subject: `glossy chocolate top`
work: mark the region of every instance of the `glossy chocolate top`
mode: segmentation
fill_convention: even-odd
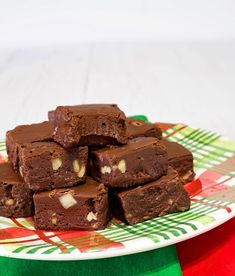
[[[41,123],[28,125],[22,125],[18,126],[12,130],[11,130],[7,132],[7,136],[11,136],[11,137],[14,141],[20,144],[29,143],[31,142],[44,141],[52,140],[52,136],[54,129],[53,123],[51,122],[46,121]]]
[[[149,123],[141,120],[137,120],[132,118],[127,118],[127,134],[130,140],[131,139],[137,137],[152,137],[161,138],[162,134],[162,132],[160,128],[155,124]]]
[[[166,147],[168,156],[168,160],[170,160],[170,159],[183,156],[192,155],[192,153],[190,151],[180,144],[176,142],[172,142],[168,141],[165,139],[162,140]]]
[[[45,191],[37,193],[36,192],[37,197],[46,197],[48,196],[52,198],[55,197],[59,197],[63,195],[64,194],[69,193],[75,196],[89,198],[94,198],[103,193],[105,193],[107,192],[107,188],[102,184],[96,181],[91,178],[87,178],[85,183],[81,184],[80,184],[77,186],[66,188],[55,189],[51,191]]]
[[[108,147],[95,151],[96,154],[103,153],[108,154],[112,156],[118,157],[120,154],[121,156],[124,155],[126,153],[135,152],[139,150],[143,150],[143,148],[153,148],[153,147],[157,149],[157,153],[160,154],[164,154],[166,150],[165,146],[161,141],[156,138],[150,137],[140,137],[130,140],[128,144],[118,147]]]
[[[14,184],[23,183],[23,181],[19,174],[15,171],[14,171],[11,163],[9,162],[5,162],[7,163],[1,163],[0,166],[0,181],[1,183]]]
[[[47,151],[54,152],[63,152],[64,150],[60,145],[54,142],[35,142],[31,143],[28,143],[23,146],[22,147],[25,153],[30,154],[31,157],[36,156],[40,154],[42,154]]]
[[[126,119],[124,112],[121,111],[116,104],[88,104],[84,105],[66,106],[59,106],[56,108],[54,116],[56,116],[57,112],[59,111],[65,113],[67,113],[67,117],[78,116],[78,117],[83,116],[92,116],[96,117],[108,115],[108,117],[118,117],[122,119]],[[52,116],[52,112],[50,112],[50,116]]]

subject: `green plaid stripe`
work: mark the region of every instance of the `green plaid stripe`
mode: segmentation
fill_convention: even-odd
[[[59,250],[59,248],[66,247],[67,249],[63,251],[65,251],[68,253],[69,253],[77,248],[66,243],[62,241],[57,241],[55,244],[57,245],[52,245],[47,243],[43,243],[27,245],[23,245],[18,247],[14,250],[11,252],[16,253],[20,253],[24,252],[26,254],[34,254],[38,252],[40,249],[42,254],[50,254],[57,250]],[[41,250],[42,249],[46,249],[45,250]],[[63,252],[62,250],[61,253]]]
[[[5,141],[0,141],[0,151],[5,151],[6,149]]]
[[[131,226],[125,226],[122,224],[113,223],[115,227],[110,228],[105,230],[99,231],[104,236],[117,242],[122,242],[137,238],[138,237],[145,237],[149,238],[154,242],[159,242],[163,239],[165,240],[169,240],[171,236],[176,236],[176,237],[184,235],[188,233],[187,227],[191,230],[196,231],[198,228],[197,223],[203,221],[204,225],[207,221],[212,222],[216,219],[211,215],[219,209],[215,206],[213,207],[212,205],[219,205],[225,207],[229,206],[231,203],[227,202],[223,202],[216,200],[206,201],[211,204],[210,206],[206,206],[201,204],[197,202],[192,204],[190,211],[186,212],[173,214],[166,216],[157,218],[141,223]],[[204,216],[204,222],[202,219]]]

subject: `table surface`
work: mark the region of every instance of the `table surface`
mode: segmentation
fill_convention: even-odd
[[[58,105],[89,103],[97,102],[102,103],[118,103],[127,115],[146,114],[151,121],[172,122],[181,122],[215,131],[235,140],[234,116],[235,88],[235,41],[219,42],[133,42],[77,44],[36,47],[18,47],[0,50],[0,131],[0,137],[4,137],[4,132],[18,124],[37,122],[47,119],[47,111],[54,108]]]
[[[34,3],[29,0],[11,0],[2,2],[0,14],[0,137],[4,136],[5,131],[19,124],[45,120],[47,111],[58,105],[98,102],[117,102],[129,115],[138,114],[146,114],[152,121],[173,122],[183,122],[194,126],[216,131],[235,140],[234,116],[235,84],[235,4],[233,0],[216,1],[206,0],[191,1],[185,0],[176,1],[172,0],[122,0],[118,1],[102,0],[98,1],[66,0],[41,1]]]
[[[79,0],[52,0],[48,1],[44,0],[38,1],[23,0],[19,1],[15,0],[2,1],[0,12],[0,34],[1,40],[0,47],[13,48],[17,45],[42,45],[77,42],[92,41],[128,41],[139,40],[144,41],[155,40],[159,41],[170,40],[176,41],[177,40],[225,40],[235,38],[235,4],[234,0],[199,0],[195,1],[181,0],[177,1],[173,0],[121,0],[117,1],[113,0],[91,0],[87,1]]]

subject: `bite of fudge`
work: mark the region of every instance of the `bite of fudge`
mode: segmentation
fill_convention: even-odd
[[[195,175],[193,168],[193,157],[190,151],[178,143],[169,141],[162,137],[162,131],[158,125],[131,118],[127,118],[124,112],[115,104],[88,104],[90,105],[60,106],[48,112],[48,121],[36,124],[16,126],[13,130],[9,130],[6,135],[6,143],[9,162],[0,164],[0,216],[17,218],[21,217],[34,216],[35,229],[44,230],[100,230],[105,228],[114,215],[127,224],[133,225],[147,220],[177,212],[187,211],[190,207],[190,198],[183,185],[193,179]]]
[[[12,130],[8,131],[6,134],[6,145],[8,157],[8,161],[12,162],[14,169],[18,169],[19,155],[18,156],[20,147],[27,143],[38,142],[53,141],[52,137],[54,129],[54,126],[52,122],[45,121],[45,122],[35,124],[27,125],[21,125],[16,127]]]
[[[126,122],[127,124],[127,135],[129,139],[137,138],[138,137],[154,137],[160,139],[162,138],[162,130],[156,125],[158,124],[153,124],[142,120],[138,120],[133,118],[127,118]]]
[[[53,136],[54,140],[66,148],[77,146],[98,145],[107,145],[124,144],[127,142],[126,125],[126,117],[123,111],[120,110],[116,104],[92,104],[90,105],[66,106],[61,106],[57,107],[53,114],[54,130]],[[49,117],[51,117],[51,113],[49,113]]]
[[[195,175],[193,168],[193,156],[191,152],[180,144],[176,142],[172,142],[165,139],[162,139],[163,142],[166,147],[168,159],[168,164],[177,171],[182,180],[183,184],[187,183],[193,180]]]
[[[156,138],[148,137],[139,137],[131,140],[125,145],[118,147],[114,147],[106,148],[91,152],[89,163],[91,176],[108,186],[115,187],[130,187],[139,184],[145,183],[159,178],[167,172],[167,157],[166,148],[163,143]]]
[[[85,182],[79,185],[69,188],[65,188],[55,189],[51,191],[36,192],[34,195],[35,211],[35,226],[37,229],[48,230],[91,230],[104,229],[110,218],[110,211],[108,197],[108,189],[102,184],[97,182],[91,178],[87,178]]]
[[[163,216],[172,213],[189,210],[190,206],[190,199],[187,193],[184,189],[180,178],[178,174],[174,169],[169,166],[168,169],[167,174],[152,182],[139,186],[121,191],[117,191],[113,193],[112,208],[115,215],[122,220],[129,224],[134,224],[150,219],[154,218],[158,216]]]
[[[88,148],[86,146],[66,150],[58,144],[54,142],[37,142],[26,144],[19,149],[19,169],[20,173],[31,190],[35,191],[44,190],[50,190],[54,188],[73,186],[85,180],[86,176],[88,152]]]

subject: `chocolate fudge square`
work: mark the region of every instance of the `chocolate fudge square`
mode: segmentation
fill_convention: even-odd
[[[162,132],[160,128],[155,124],[154,124],[140,120],[135,119],[131,118],[127,118],[127,134],[129,139],[132,139],[138,137],[155,137],[159,139],[163,138],[162,137]]]
[[[192,181],[195,175],[193,168],[193,156],[191,152],[187,149],[178,143],[176,142],[172,142],[166,140],[166,139],[162,139],[166,147],[168,156],[168,164],[176,170],[181,178],[184,184],[188,183],[188,182]]]
[[[51,110],[49,111],[48,112],[48,120],[50,121],[54,121],[54,118],[55,110]]]
[[[104,229],[110,219],[110,215],[108,197],[108,189],[103,185],[88,177],[85,183],[71,188],[63,188],[50,191],[37,192],[34,194],[35,214],[35,228],[45,230],[95,230]]]
[[[187,192],[183,188],[181,180],[175,170],[169,167],[167,175],[164,176],[157,180],[147,184],[123,191],[114,194],[112,202],[113,206],[113,211],[116,216],[128,224],[132,225],[150,219],[154,218],[158,216],[163,216],[171,213],[185,211],[190,208],[190,199]]]
[[[33,195],[32,193],[21,177],[13,168],[11,162],[1,163],[0,166],[0,216],[9,217],[16,217],[14,218],[32,216],[34,211],[33,208]]]
[[[61,106],[57,107],[53,115],[55,128],[54,133],[54,140],[66,148],[82,145],[107,145],[124,144],[127,142],[126,129],[126,118],[124,113],[114,104],[89,104],[91,105]]]
[[[53,123],[51,122],[46,121],[41,123],[28,125],[22,125],[18,126],[12,130],[8,131],[6,135],[6,144],[8,156],[8,160],[12,162],[13,164],[14,169],[18,169],[18,163],[19,159],[18,155],[19,147],[26,143],[36,142],[47,141],[52,141],[52,136],[54,129]]]
[[[101,182],[111,187],[130,187],[139,184],[155,180],[156,179],[167,173],[167,156],[166,149],[163,143],[156,138],[148,137],[141,137],[130,140],[128,144],[118,147],[108,147],[91,152],[90,156],[91,158],[89,162],[89,172],[92,177]]]
[[[19,149],[19,160],[20,172],[22,175],[29,188],[35,191],[40,190],[49,190],[60,187],[67,187],[72,186],[86,179],[86,172],[88,153],[88,147],[83,147],[75,148],[68,150],[53,142],[36,142],[32,143],[26,144]]]

